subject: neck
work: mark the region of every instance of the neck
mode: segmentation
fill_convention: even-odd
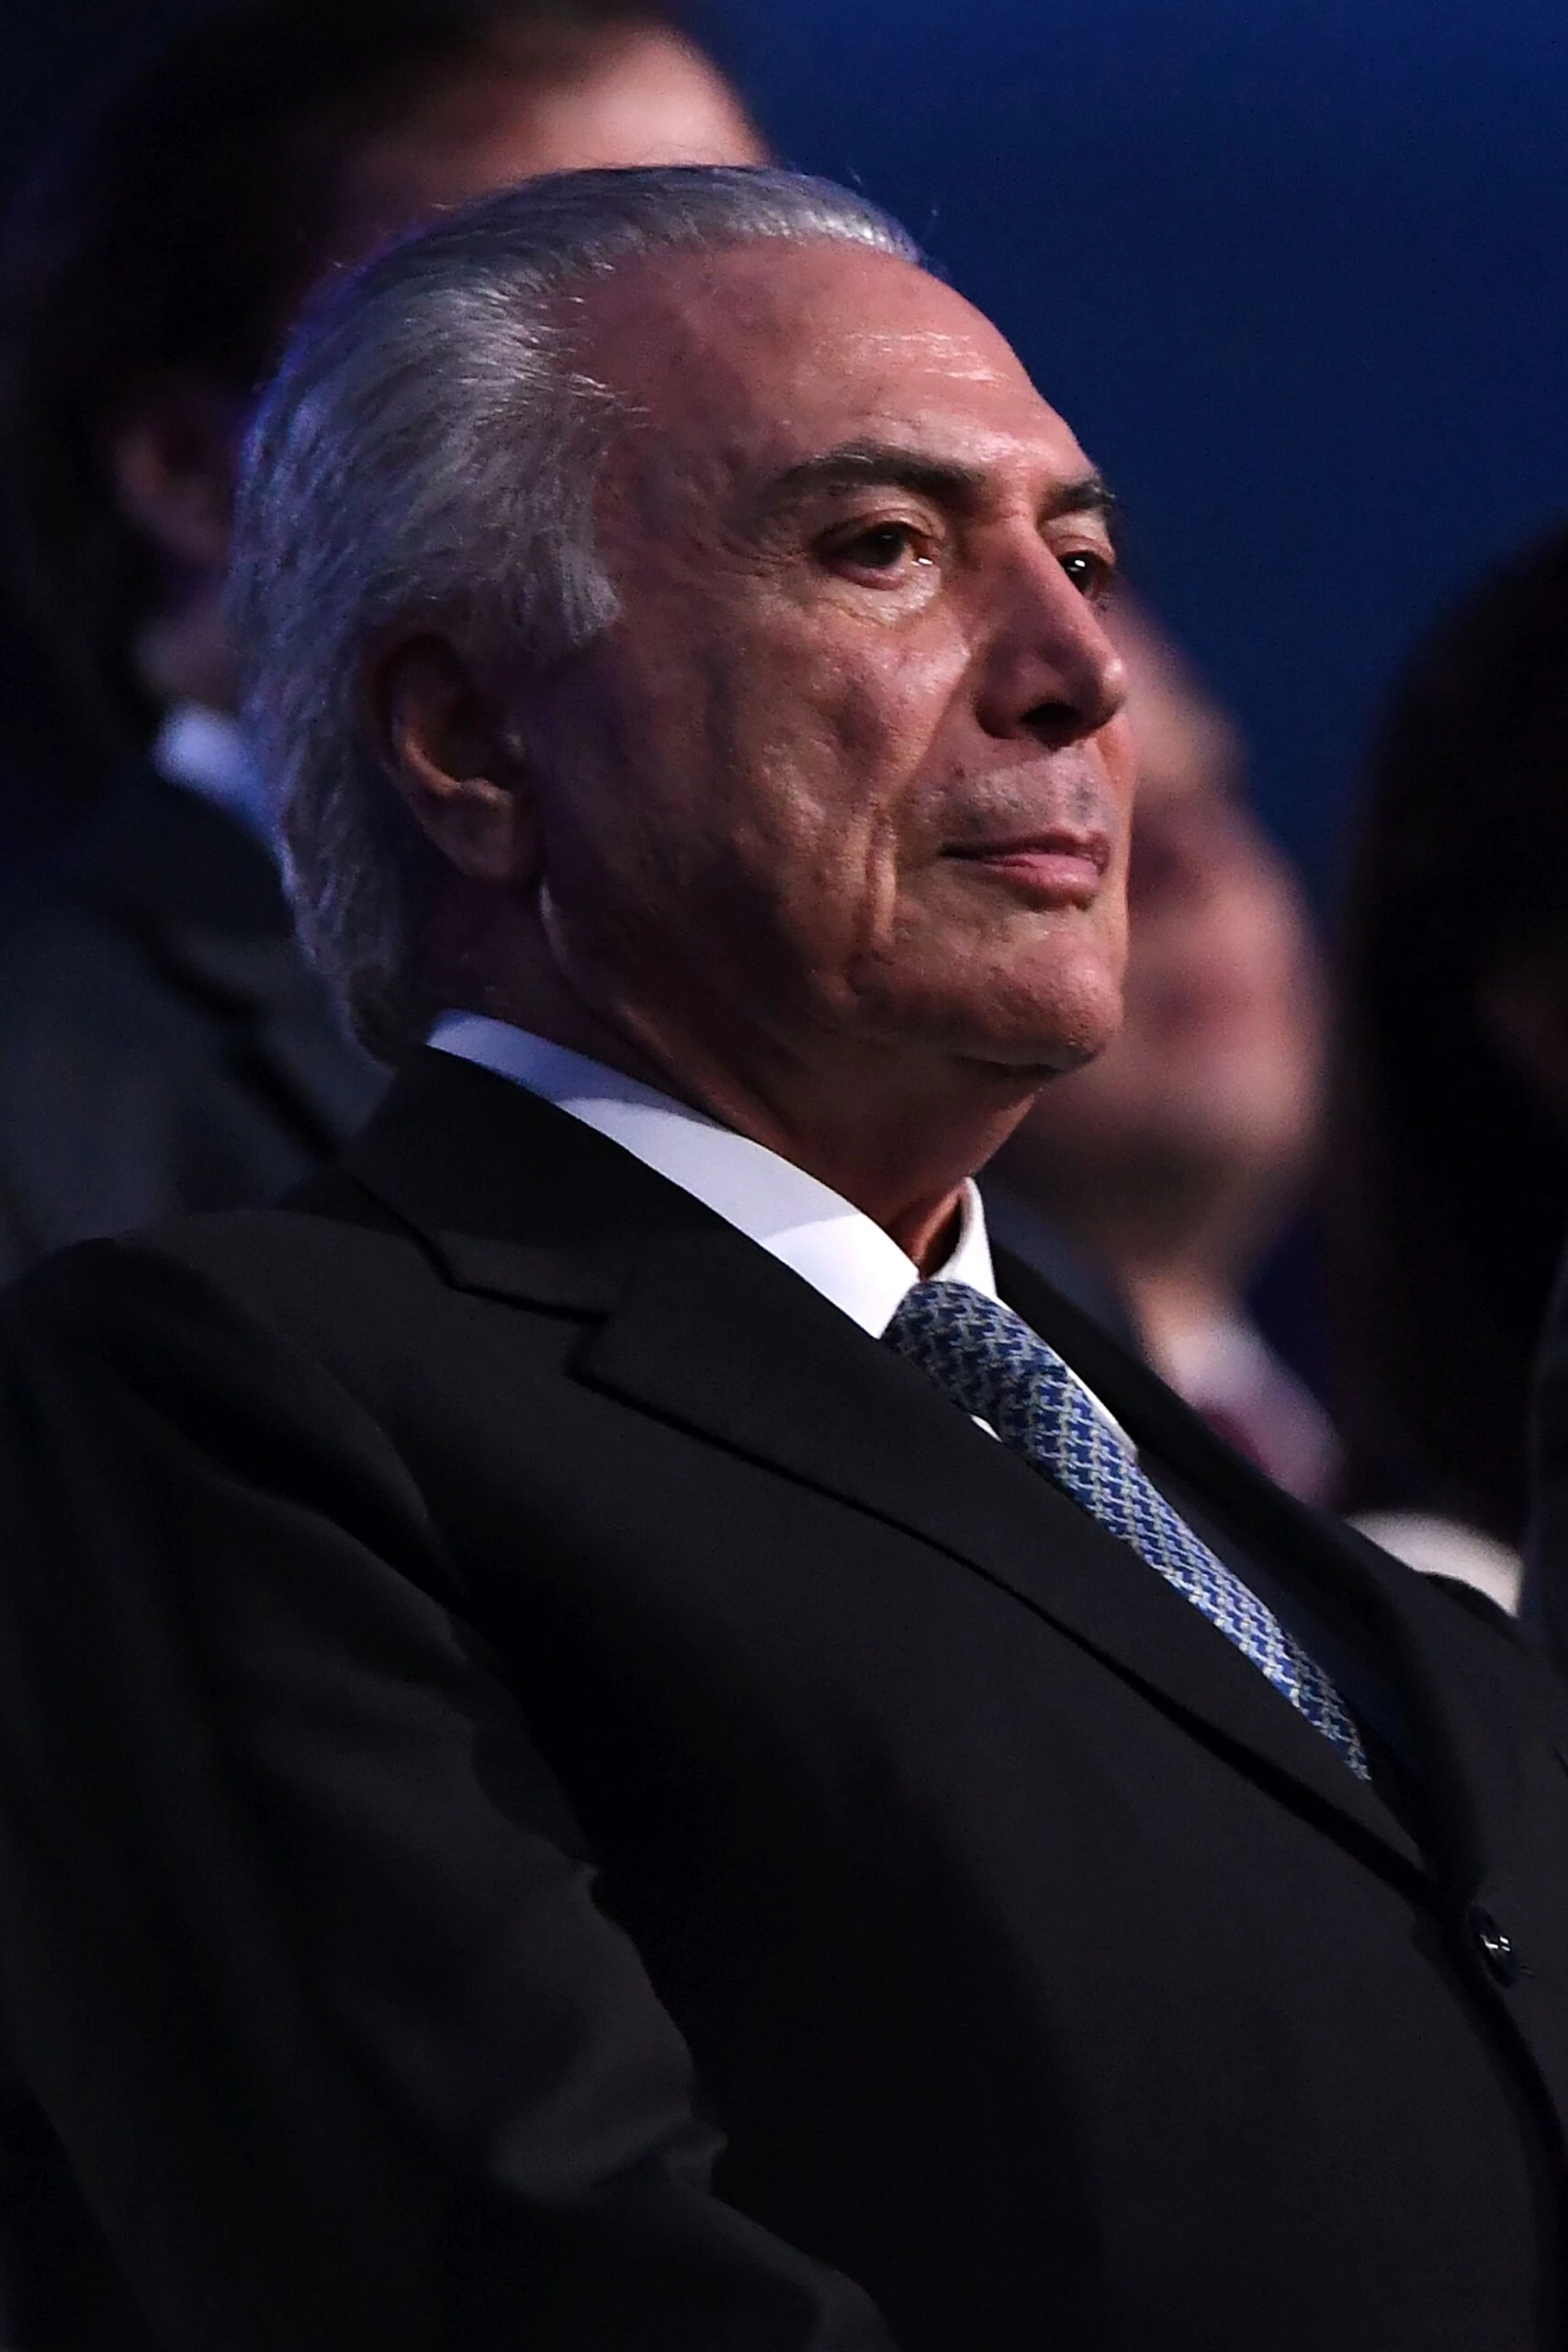
[[[504,966],[482,951],[470,904],[459,947],[442,960],[441,1001],[522,1026],[687,1103],[801,1168],[878,1224],[926,1275],[950,1255],[966,1183],[1026,1114],[1039,1088],[1034,1072],[999,1070],[939,1055],[900,1057],[883,1046],[859,1046],[834,1039],[818,1052],[788,1051],[771,1039],[752,1057],[721,1050],[663,1013],[572,987],[551,954],[519,952],[513,901],[504,925],[511,933]]]
[[[880,1226],[925,1275],[933,1272],[952,1252],[964,1186],[1027,1110],[1032,1092],[1019,1101],[1014,1088],[999,1088],[990,1074],[936,1069],[908,1071],[902,1086],[885,1052],[864,1057],[846,1052],[829,1069],[791,1071],[792,1083],[758,1083],[698,1054],[666,1057],[669,1089],[811,1174]]]

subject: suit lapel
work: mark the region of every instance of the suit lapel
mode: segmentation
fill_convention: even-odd
[[[351,1173],[421,1230],[455,1284],[492,1296],[582,1316],[586,1327],[571,1369],[585,1384],[917,1536],[1053,1623],[1219,1746],[1240,1753],[1281,1788],[1417,1868],[1418,1851],[1377,1796],[1354,1777],[1326,1743],[1189,1603],[1053,1486],[976,1427],[923,1377],[742,1235],[614,1145],[493,1075],[434,1054],[423,1056],[345,1159]]]
[[[1350,1773],[1326,1742],[1194,1608],[1054,1486],[978,1428],[927,1380],[739,1234],[726,1228],[656,1239],[576,1361],[584,1380],[912,1533],[1015,1596],[1179,1713],[1418,1866],[1418,1851],[1378,1797]]]

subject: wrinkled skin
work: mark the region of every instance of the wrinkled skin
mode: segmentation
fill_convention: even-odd
[[[621,614],[599,643],[556,679],[511,681],[504,717],[528,755],[509,773],[501,723],[417,647],[383,688],[396,764],[415,810],[474,887],[449,895],[444,928],[473,1001],[653,1078],[810,1169],[923,1255],[951,1214],[954,1189],[1021,1116],[1045,1075],[1097,1052],[1119,1019],[1132,756],[1122,718],[1122,668],[1099,610],[1113,568],[1102,499],[1089,463],[995,330],[953,292],[901,261],[829,242],[659,256],[627,268],[581,305],[579,360],[634,409],[602,471],[596,523]]]

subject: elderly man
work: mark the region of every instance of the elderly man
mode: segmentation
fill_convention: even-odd
[[[990,1255],[971,1178],[1051,1075],[1095,1052],[1117,1020],[1130,776],[1119,664],[1098,612],[1112,570],[1103,484],[999,337],[861,199],[784,175],[718,169],[570,176],[492,200],[386,255],[304,328],[259,416],[238,524],[251,714],[281,789],[306,933],[367,1040],[404,1068],[365,1136],[281,1205],[81,1247],[11,1294],[4,1330],[0,1873],[8,2025],[33,2107],[156,2345],[226,2351],[1022,2352],[1049,2347],[1518,2352],[1561,2343],[1568,1994],[1568,1704],[1508,1632],[1289,1503],[1043,1284]]]

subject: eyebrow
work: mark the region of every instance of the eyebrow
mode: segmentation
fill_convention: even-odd
[[[951,504],[976,503],[987,485],[986,469],[931,456],[915,447],[870,440],[854,440],[814,456],[786,469],[770,484],[762,499],[763,513],[771,514],[821,492],[869,484],[891,485]],[[1115,495],[1098,469],[1055,487],[1043,503],[1039,519],[1043,522],[1076,514],[1093,514],[1109,521],[1116,507]]]

